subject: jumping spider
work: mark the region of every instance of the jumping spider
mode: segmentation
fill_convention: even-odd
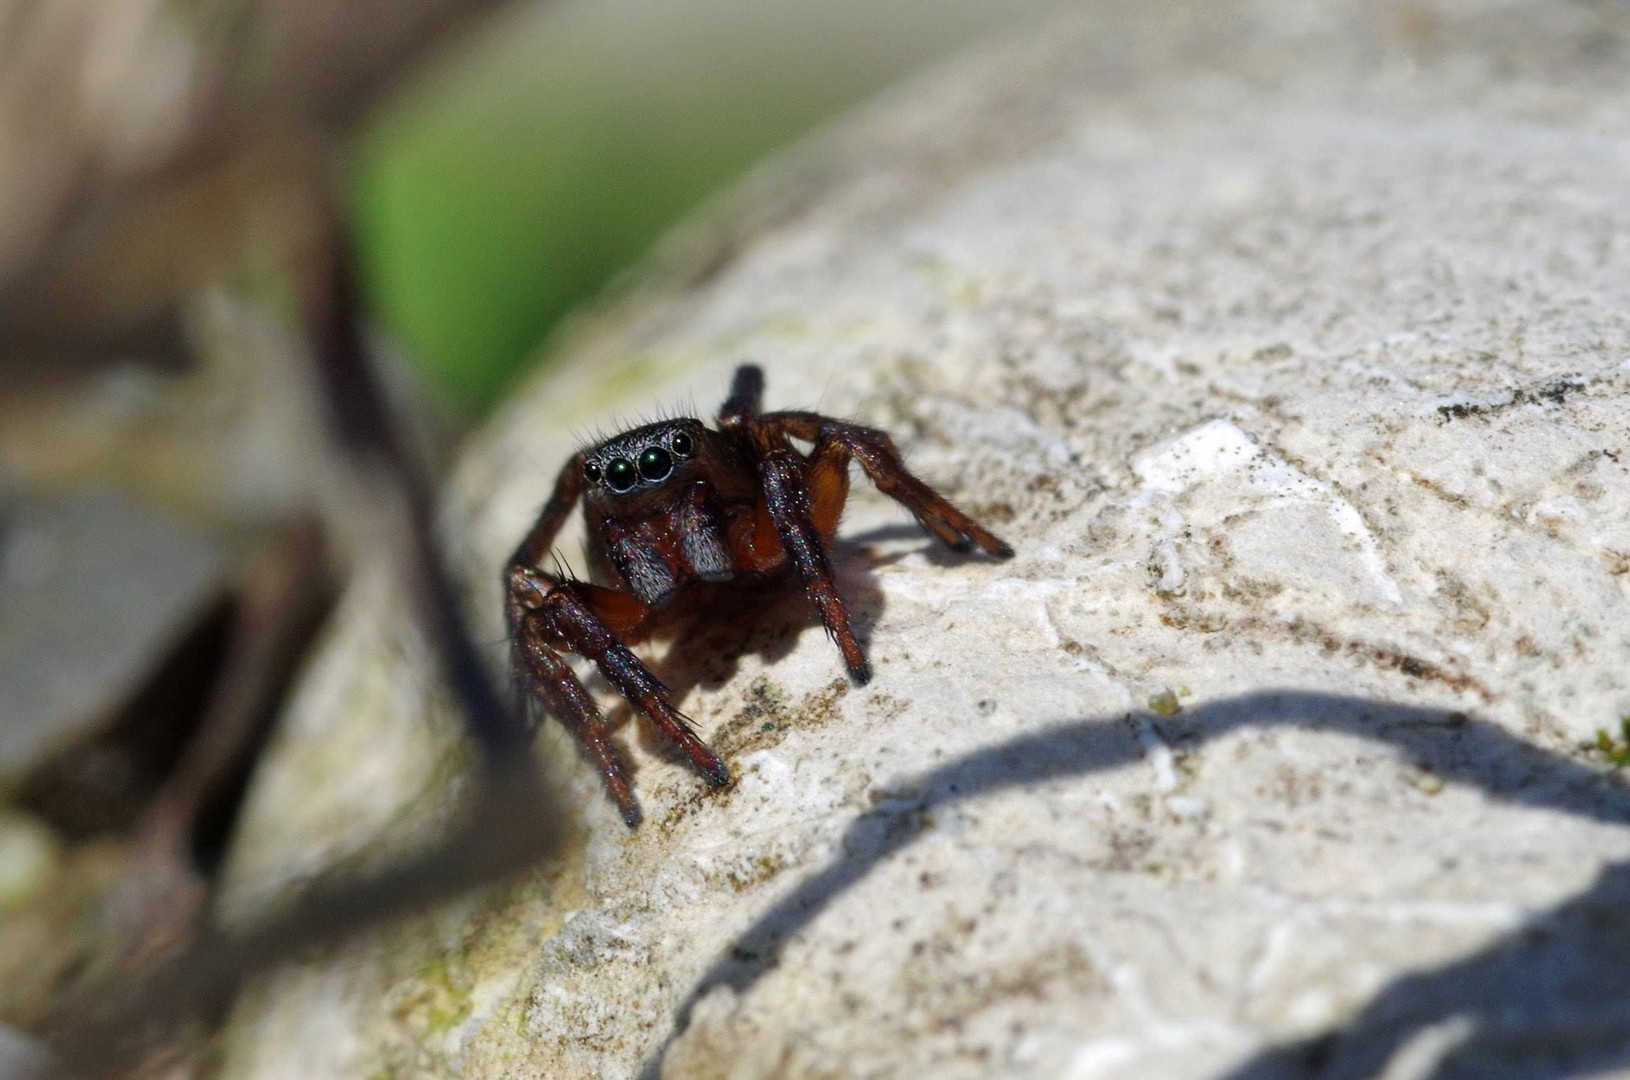
[[[750,365],[738,368],[714,430],[689,417],[647,424],[580,451],[563,467],[547,504],[505,568],[506,603],[516,681],[571,730],[599,768],[610,795],[632,828],[641,814],[597,708],[561,653],[575,653],[592,661],[611,684],[683,750],[698,770],[716,787],[730,782],[728,769],[669,700],[666,689],[627,647],[648,637],[660,612],[703,609],[721,588],[780,577],[793,568],[857,685],[872,674],[837,591],[825,548],[838,526],[849,488],[848,464],[855,459],[877,488],[909,509],[923,528],[959,553],[976,546],[998,559],[1011,556],[1013,550],[910,473],[888,434],[809,412],[761,412],[763,371]],[[551,575],[537,568],[578,499],[583,501],[591,573],[602,585]],[[791,445],[793,439],[814,445],[807,455]]]

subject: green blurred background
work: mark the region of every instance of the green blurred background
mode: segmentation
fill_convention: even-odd
[[[491,406],[536,356],[540,344],[560,318],[645,252],[666,227],[772,150],[831,114],[971,39],[994,33],[1059,6],[1058,0],[840,0],[813,4],[768,0],[569,0],[557,3],[529,2],[471,43],[437,76],[407,95],[363,138],[356,161],[354,196],[364,270],[373,305],[388,333],[440,399],[470,419]]]

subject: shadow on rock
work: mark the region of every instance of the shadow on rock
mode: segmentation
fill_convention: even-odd
[[[703,612],[679,612],[652,636],[668,643],[660,658],[649,663],[652,671],[669,691],[670,700],[683,710],[695,689],[715,690],[735,680],[742,658],[756,655],[769,667],[790,654],[804,633],[823,628],[819,615],[794,576],[789,573],[781,578],[722,587]],[[865,548],[840,540],[831,551],[834,576],[853,622],[856,636],[867,656],[872,655],[871,631],[882,615],[886,602],[875,568],[894,560],[878,558]],[[683,763],[683,752],[647,724],[640,724],[639,737],[642,751]],[[612,729],[620,728],[634,716],[631,704],[612,693],[613,703],[605,715]],[[834,678],[845,677],[841,657],[834,646],[830,657]],[[590,683],[603,693],[610,690],[597,673]],[[629,770],[637,778],[636,762]]]
[[[1267,1051],[1227,1075],[1227,1080],[1371,1076],[1406,1042],[1453,1017],[1471,1018],[1470,1035],[1441,1052],[1439,1077],[1518,1075],[1483,1069],[1488,1060],[1526,1060],[1523,1076],[1570,1076],[1577,1068],[1560,1064],[1563,1049],[1599,1068],[1605,1058],[1621,1065],[1630,1059],[1630,864],[1606,870],[1596,885],[1471,958],[1395,981],[1353,1022],[1334,1034]],[[673,1032],[643,1066],[641,1077],[656,1080],[668,1046],[686,1031],[695,1005],[719,986],[744,994],[778,964],[783,946],[852,886],[924,833],[931,811],[990,793],[1123,766],[1141,760],[1143,749],[1125,716],[1062,723],[977,751],[900,785],[914,795],[882,804],[853,820],[835,849],[842,854],[768,909],[731,944],[680,1004]],[[1343,733],[1395,746],[1418,765],[1449,782],[1471,786],[1508,803],[1551,809],[1590,820],[1630,825],[1630,792],[1597,768],[1525,742],[1493,724],[1458,712],[1324,693],[1277,689],[1218,700],[1173,717],[1135,716],[1181,742],[1202,742],[1242,728],[1277,726]],[[1569,1020],[1586,1007],[1612,1012],[1598,1023]]]
[[[1386,986],[1354,1020],[1322,1036],[1269,1048],[1221,1076],[1217,1080],[1352,1080],[1403,1073],[1421,1080],[1529,1080],[1595,1075],[1630,1064],[1630,861],[1606,867],[1592,887],[1461,961],[1399,978]]]

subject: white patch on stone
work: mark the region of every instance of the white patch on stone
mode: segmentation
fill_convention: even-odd
[[[1355,551],[1331,550],[1328,556],[1332,564],[1355,558],[1371,586],[1362,599],[1397,607],[1403,603],[1402,591],[1388,572],[1376,540],[1356,508],[1327,483],[1309,476],[1280,458],[1267,454],[1255,439],[1231,421],[1215,418],[1159,444],[1133,458],[1132,469],[1144,484],[1144,492],[1170,496],[1188,495],[1203,487],[1220,487],[1219,498],[1233,498],[1236,512],[1255,505],[1271,512],[1274,507],[1300,502],[1320,508]],[[1161,581],[1180,580],[1181,570],[1169,544],[1160,551],[1162,559]],[[1272,574],[1276,559],[1268,552],[1258,568]],[[1224,516],[1220,507],[1213,516]]]
[[[1186,491],[1206,478],[1242,468],[1262,457],[1260,448],[1244,431],[1229,421],[1218,419],[1207,422],[1164,442],[1133,458],[1132,469],[1148,489],[1174,495]]]

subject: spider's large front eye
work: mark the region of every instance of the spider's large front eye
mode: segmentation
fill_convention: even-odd
[[[605,468],[606,480],[611,489],[617,492],[625,492],[632,488],[637,482],[637,477],[634,465],[627,458],[617,458],[609,462]]]
[[[649,447],[642,452],[639,458],[639,472],[647,481],[659,481],[671,474],[673,467],[673,459],[670,452],[660,447]]]
[[[670,450],[677,457],[685,458],[691,456],[695,449],[694,440],[687,432],[676,432],[670,438],[668,444]]]

